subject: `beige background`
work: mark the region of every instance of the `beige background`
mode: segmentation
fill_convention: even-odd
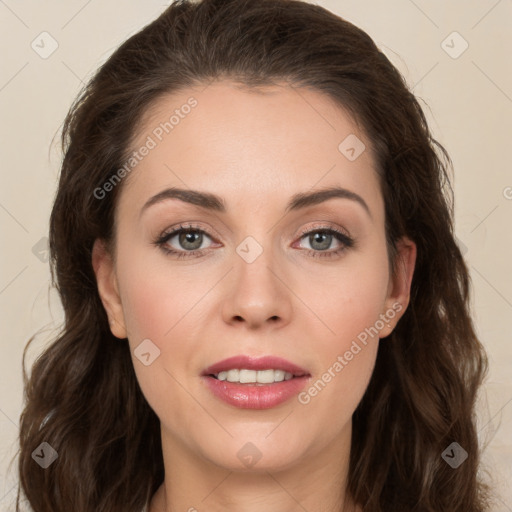
[[[456,230],[471,271],[474,294],[474,312],[478,331],[488,351],[491,369],[479,405],[479,436],[488,443],[484,460],[500,494],[493,512],[512,512],[512,344],[511,340],[512,294],[512,239],[509,228],[512,217],[512,172],[510,162],[512,111],[512,79],[510,54],[512,46],[512,0],[391,0],[323,0],[317,2],[366,30],[404,75],[416,94],[426,102],[425,108],[434,135],[446,147],[455,162]],[[17,465],[8,466],[16,450],[19,416],[22,405],[21,353],[27,339],[39,329],[44,329],[29,354],[29,365],[63,319],[57,295],[49,289],[49,270],[44,246],[59,165],[58,136],[65,114],[82,84],[122,41],[156,17],[165,7],[163,0],[135,0],[120,2],[109,0],[26,1],[0,0],[0,41],[2,52],[0,71],[1,152],[0,223],[0,310],[1,314],[0,403],[0,511],[13,510]],[[52,37],[58,46],[52,55],[39,55],[52,49]]]

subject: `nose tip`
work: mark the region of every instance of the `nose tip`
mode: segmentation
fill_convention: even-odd
[[[262,254],[255,262],[249,264],[244,261],[240,262],[240,266],[232,274],[228,281],[231,288],[224,304],[224,318],[229,323],[246,323],[249,328],[254,328],[266,324],[276,325],[280,323],[286,323],[289,319],[291,311],[290,298],[286,288],[283,284]]]

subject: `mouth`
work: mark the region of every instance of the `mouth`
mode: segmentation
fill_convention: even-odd
[[[308,371],[284,359],[272,356],[253,358],[246,356],[236,356],[216,363],[204,370],[201,375],[208,389],[218,398],[232,406],[248,409],[267,409],[285,402],[301,391],[311,376]]]

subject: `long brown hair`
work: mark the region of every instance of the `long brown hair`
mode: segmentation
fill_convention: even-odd
[[[482,512],[487,509],[491,490],[479,477],[480,452],[475,423],[475,398],[489,367],[485,352],[476,335],[470,314],[470,277],[453,232],[453,195],[448,170],[452,163],[444,148],[433,138],[420,105],[397,70],[364,31],[319,6],[296,0],[177,0],[156,19],[121,45],[82,90],[65,119],[62,135],[63,158],[60,179],[50,221],[51,274],[63,303],[66,321],[59,336],[34,362],[29,380],[26,375],[24,354],[25,407],[20,418],[19,482],[34,512],[140,512],[163,481],[164,473],[159,420],[146,401],[138,385],[127,344],[113,338],[99,297],[90,254],[96,238],[112,241],[114,213],[122,182],[100,200],[95,192],[122,167],[143,114],[160,96],[191,86],[225,78],[252,88],[284,81],[294,87],[308,87],[325,94],[354,115],[374,147],[384,203],[390,264],[394,259],[396,241],[405,234],[417,244],[417,258],[409,306],[393,333],[379,347],[376,365],[369,386],[353,417],[353,434],[349,468],[349,491],[366,512]],[[57,454],[57,459],[44,470],[31,454],[45,441]],[[441,455],[454,441],[467,452],[467,459],[455,469]]]

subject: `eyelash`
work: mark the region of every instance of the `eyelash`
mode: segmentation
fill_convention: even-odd
[[[207,232],[197,226],[189,225],[184,226],[180,224],[179,228],[174,229],[159,236],[153,243],[167,254],[179,259],[184,258],[188,258],[198,256],[206,250],[204,249],[198,249],[190,251],[179,251],[168,247],[167,242],[173,237],[182,233],[202,233],[213,239]],[[306,235],[311,235],[317,233],[332,235],[343,245],[340,248],[332,251],[321,251],[310,249],[306,249],[311,257],[334,257],[340,255],[342,252],[355,246],[355,240],[343,232],[332,227],[320,226],[312,229],[307,229],[301,232],[299,236],[299,241]]]

